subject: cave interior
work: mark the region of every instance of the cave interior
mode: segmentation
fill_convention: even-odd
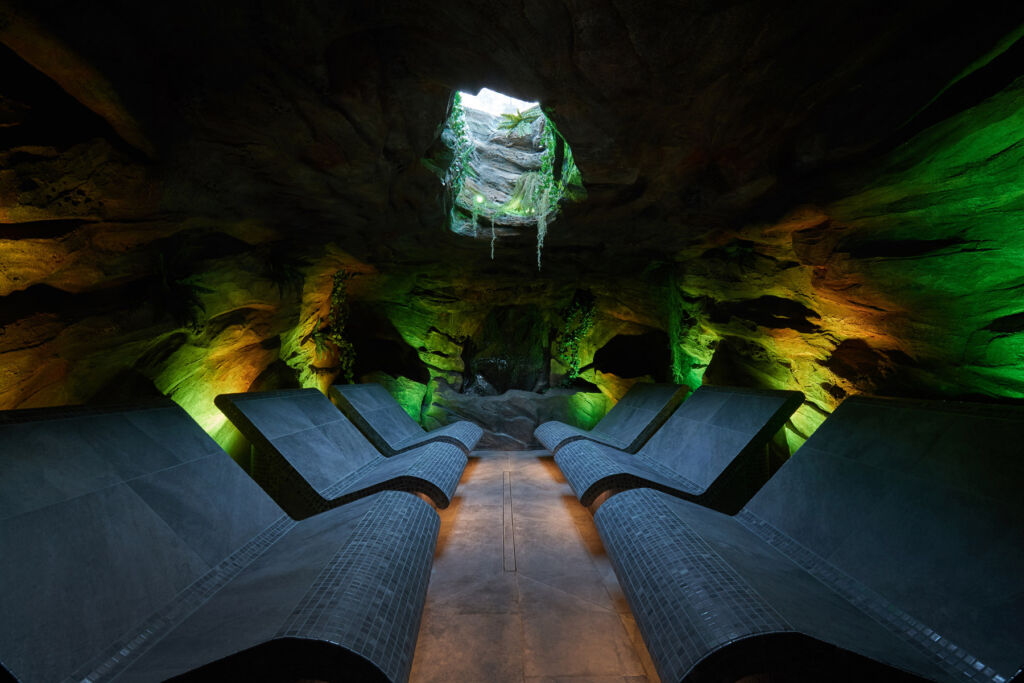
[[[533,431],[548,420],[590,430],[638,383],[799,391],[804,399],[766,446],[772,473],[788,461],[844,401],[857,396],[961,402],[1013,411],[1024,401],[1024,5],[984,2],[641,2],[339,2],[335,0],[107,3],[0,0],[0,411],[84,405],[98,410],[170,398],[249,474],[255,463],[251,444],[213,403],[218,395],[378,383],[428,432],[465,419],[483,429],[463,482],[489,453],[538,476],[560,476]],[[1021,556],[1024,518],[1009,517],[1001,538]],[[442,510],[442,540],[455,518]],[[1010,469],[1024,471],[1019,450]],[[418,664],[412,679],[430,680]]]

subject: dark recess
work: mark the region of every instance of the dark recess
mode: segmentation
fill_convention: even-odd
[[[353,376],[357,382],[361,377],[379,370],[394,377],[404,377],[425,384],[430,381],[429,372],[414,349],[406,343],[390,321],[375,311],[369,305],[353,302],[346,328],[349,338],[355,350],[355,360],[353,368]]]
[[[297,373],[281,359],[276,359],[262,371],[247,389],[248,392],[258,392],[300,388]]]
[[[62,151],[80,143],[96,138],[104,138],[120,151],[137,156],[137,152],[123,141],[106,120],[83,105],[66,92],[53,80],[29,64],[4,44],[0,44],[0,71],[3,75],[3,97],[10,117],[15,125],[0,125],[0,149],[9,149],[26,146],[54,147]],[[22,161],[32,160],[29,155],[24,155]],[[15,161],[9,158],[8,163],[12,167]]]
[[[55,239],[67,236],[90,221],[79,219],[61,219],[57,220],[26,222],[10,224],[0,224],[0,239]],[[18,162],[8,157],[7,166],[12,167]]]
[[[820,319],[819,314],[798,302],[774,296],[763,296],[756,299],[733,301],[717,302],[707,306],[710,322],[722,324],[728,323],[734,317],[752,322],[759,326],[774,329],[793,329],[799,332],[810,333],[818,331],[819,327],[808,319]]]
[[[898,130],[892,142],[896,144],[908,140],[925,129],[971,108],[1010,86],[1021,74],[1020,66],[1024,57],[1024,40],[1018,40],[1012,46],[983,66],[948,88],[924,109],[912,118],[905,126]]]
[[[932,240],[914,239],[869,241],[838,246],[838,250],[848,252],[852,258],[860,259],[875,258],[912,258],[922,256],[965,244],[964,240],[957,238],[945,238]]]
[[[116,405],[127,404],[141,400],[164,398],[162,394],[151,379],[134,368],[128,368],[119,372],[89,398],[88,403],[92,405]]]
[[[657,382],[669,382],[671,365],[670,344],[668,335],[659,329],[637,335],[619,335],[615,337],[598,350],[594,357],[593,368],[604,373],[610,373],[623,378],[631,378],[650,376]]]
[[[147,292],[136,283],[130,283],[121,286],[76,293],[67,292],[46,284],[33,285],[24,290],[15,291],[3,298],[3,305],[0,309],[0,327],[33,315],[53,314],[70,321],[83,319],[91,315],[101,315],[123,310],[127,307],[137,307],[145,302]]]
[[[548,389],[550,361],[548,323],[542,311],[534,305],[496,307],[489,312],[479,333],[464,344],[463,355],[469,377],[463,391],[485,395],[501,394],[511,389],[539,392]]]
[[[1017,313],[1001,317],[994,320],[990,323],[984,329],[1001,334],[1011,334],[1024,332],[1024,312]]]

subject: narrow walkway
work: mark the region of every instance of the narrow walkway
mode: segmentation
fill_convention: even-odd
[[[547,451],[487,451],[473,453],[450,508],[440,511],[442,524],[411,676],[412,683],[454,682],[459,683],[550,682],[637,683],[658,680],[588,511],[579,504]]]

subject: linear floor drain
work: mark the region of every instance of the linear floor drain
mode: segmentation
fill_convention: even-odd
[[[516,572],[516,566],[513,511],[512,506],[511,471],[504,471],[503,476],[503,551],[504,571],[509,572]]]

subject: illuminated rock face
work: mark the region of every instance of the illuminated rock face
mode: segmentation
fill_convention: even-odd
[[[235,438],[211,403],[217,393],[295,385],[327,387],[345,361],[329,340],[334,274],[354,273],[344,293],[359,375],[387,372],[408,410],[430,426],[458,413],[455,393],[474,385],[478,369],[519,353],[532,369],[500,387],[523,390],[562,385],[572,373],[557,344],[568,333],[563,314],[578,289],[594,294],[593,323],[579,343],[577,386],[616,400],[633,380],[593,362],[596,351],[621,335],[667,334],[675,380],[802,389],[809,399],[786,430],[792,448],[844,397],[853,393],[1024,399],[1024,184],[1020,179],[1024,110],[1017,36],[1005,33],[1024,18],[977,11],[968,17],[937,2],[891,10],[801,2],[781,12],[776,2],[724,7],[635,6],[626,13],[599,3],[570,10],[558,3],[526,3],[498,16],[465,3],[388,3],[388,9],[340,9],[325,1],[257,10],[242,2],[191,7],[159,2],[121,8],[116,17],[75,3],[41,0],[22,10],[0,5],[0,204],[0,409],[170,394],[226,446]],[[565,207],[547,235],[543,273],[536,272],[535,234],[502,237],[492,262],[488,240],[468,240],[445,230],[451,201],[424,160],[444,157],[441,132],[453,90],[486,86],[543,104],[570,144],[587,187],[587,201]],[[532,311],[535,335],[509,335],[503,351],[484,328],[509,307]]]

